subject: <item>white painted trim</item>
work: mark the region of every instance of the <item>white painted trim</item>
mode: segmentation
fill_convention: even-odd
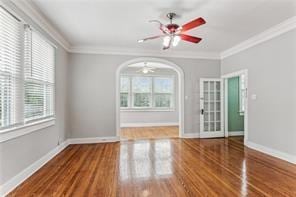
[[[169,66],[177,72],[178,76],[178,93],[179,99],[178,97],[179,115],[178,119],[179,121],[179,136],[181,137],[184,132],[184,117],[185,101],[184,96],[185,98],[184,82],[185,84],[184,74],[183,70],[177,65],[174,63],[163,59],[150,57],[140,57],[142,58],[138,58],[132,59],[121,64],[117,69],[115,77],[115,82],[116,86],[115,90],[116,100],[115,98],[116,112],[116,136],[120,138],[120,74],[121,70],[131,64],[133,64],[141,62],[156,62],[164,64]]]
[[[224,110],[224,137],[229,137],[228,124],[228,83],[227,79],[223,79],[223,76],[222,78],[224,81],[224,106],[223,104]]]
[[[68,141],[66,140],[61,144],[48,153],[32,164],[15,176],[9,180],[5,183],[0,186],[0,196],[4,196],[6,195],[19,185],[28,178],[39,169],[54,157],[63,150],[69,145]]]
[[[45,17],[38,9],[34,4],[32,1],[8,0],[11,2],[17,7],[21,10],[29,17],[39,26],[47,33],[57,42],[66,50],[69,51],[70,47],[70,44],[60,32],[56,30],[56,28],[52,25],[48,21]]]
[[[286,20],[281,23],[274,26],[250,38],[231,48],[226,50],[221,53],[221,59],[231,56],[237,53],[247,49],[264,42],[280,35],[296,28],[296,16],[295,16]]]
[[[225,133],[225,137],[228,137],[230,132],[228,130],[228,100],[227,96],[228,90],[227,79],[234,77],[239,76],[244,73],[245,77],[246,93],[246,97],[244,117],[244,143],[245,145],[248,140],[248,100],[248,70],[246,69],[242,69],[244,70],[241,70],[226,74],[221,76],[221,77],[224,81],[224,84],[226,84],[224,87],[224,93],[225,97],[224,104],[224,121],[225,129],[224,127]]]
[[[151,108],[135,108],[129,107],[131,108],[121,108],[120,111],[123,112],[175,112],[176,110],[176,108],[175,107],[171,108],[167,108],[163,109],[155,107]]]
[[[258,144],[255,143],[250,141],[247,141],[245,144],[246,146],[250,148],[264,153],[272,156],[286,161],[291,163],[296,164],[296,156],[271,148]]]
[[[0,143],[3,142],[19,137],[39,130],[42,129],[52,126],[55,124],[55,119],[53,118],[49,118],[51,119],[47,119],[36,122],[34,122],[16,127],[15,127],[0,131]]]
[[[219,131],[215,132],[208,132],[200,133],[200,138],[221,138],[219,137],[223,138],[224,136],[224,132],[223,131],[221,132],[222,131]]]
[[[99,143],[116,142],[120,140],[120,138],[115,136],[111,137],[99,137],[83,138],[72,138],[68,139],[69,144],[86,144]]]
[[[244,70],[241,70],[230,73],[222,75],[221,77],[225,79],[227,78],[231,78],[239,76],[242,74],[245,74],[249,71],[246,69],[242,69]]]
[[[165,51],[161,49],[157,50],[151,50],[145,49],[147,50],[132,48],[125,48],[105,47],[101,47],[79,46],[72,46],[74,47],[70,47],[69,52],[73,53],[90,54],[95,54],[116,55],[121,55],[140,56],[144,56],[165,57],[172,57],[181,58],[202,59],[212,59],[219,60],[220,58],[220,53],[205,52],[183,51],[175,51],[173,50]]]
[[[244,136],[244,131],[228,131],[228,136]]]
[[[200,138],[200,134],[198,133],[185,133],[181,135],[181,138]]]
[[[123,127],[153,127],[168,126],[178,126],[179,124],[179,122],[163,122],[159,123],[121,123],[120,127],[122,128]]]

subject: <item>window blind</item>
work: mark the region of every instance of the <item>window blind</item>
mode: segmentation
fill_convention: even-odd
[[[55,49],[47,40],[42,37],[39,33],[32,30],[28,27],[26,27],[25,32],[25,80],[24,84],[25,90],[25,121],[30,121],[43,118],[46,118],[54,115],[54,76],[55,54]]]
[[[25,124],[37,120],[50,117],[54,115],[54,89],[55,85],[54,81],[55,47],[36,31],[31,29],[29,25],[24,25],[24,22],[20,20],[5,9],[4,7],[0,6],[0,130],[7,128]]]
[[[171,77],[154,77],[154,107],[165,108],[171,108],[173,107],[174,97],[174,79]]]
[[[23,83],[22,60],[22,56],[23,38],[22,34],[23,30],[21,22],[5,10],[4,8],[0,7],[0,127],[14,126],[23,122]]]
[[[132,79],[132,83],[133,101],[133,107],[136,108],[138,107],[139,108],[151,107],[152,93],[152,81],[151,77],[144,77],[138,76],[140,77],[133,77]]]

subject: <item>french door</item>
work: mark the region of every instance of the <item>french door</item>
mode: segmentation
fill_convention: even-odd
[[[218,79],[208,78],[200,79],[200,138],[207,138],[224,137],[223,110],[223,80],[219,78]]]

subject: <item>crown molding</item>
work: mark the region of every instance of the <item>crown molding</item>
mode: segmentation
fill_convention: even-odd
[[[13,4],[21,10],[28,16],[39,26],[47,33],[57,42],[66,50],[69,51],[70,45],[70,44],[64,37],[61,33],[57,31],[55,27],[48,22],[48,19],[45,18],[43,14],[41,14],[33,3],[29,0],[10,0]]]
[[[172,50],[168,51],[159,50],[151,50],[128,48],[105,47],[87,46],[72,46],[58,30],[52,25],[48,21],[43,14],[39,12],[37,7],[33,4],[31,0],[9,0],[17,7],[23,11],[27,15],[38,25],[52,37],[57,42],[66,50],[71,53],[94,54],[119,55],[142,56],[169,57],[181,58],[202,59],[210,59],[219,60],[233,55],[247,49],[266,41],[271,39],[296,28],[296,16],[290,18],[286,20],[281,23],[270,28],[265,31],[254,36],[224,51],[220,53],[216,52],[205,52],[183,51],[176,51]]]
[[[120,55],[141,56],[145,56],[164,57],[181,58],[202,59],[210,59],[219,60],[220,58],[220,54],[218,53],[203,52],[183,51],[177,51],[169,50],[171,51],[166,50],[166,51],[162,50],[156,51],[158,50],[148,50],[128,48],[124,48],[102,47],[98,47],[80,46],[70,47],[69,52],[73,53],[90,54],[95,54],[116,55]]]
[[[231,48],[226,50],[221,53],[221,59],[231,56],[237,53],[252,47],[266,41],[271,39],[296,28],[296,16],[295,16],[286,20],[281,23],[274,26],[250,38]]]

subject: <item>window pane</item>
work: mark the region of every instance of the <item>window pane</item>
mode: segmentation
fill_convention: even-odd
[[[127,77],[121,77],[120,84],[120,91],[123,92],[129,92],[130,85],[129,78]]]
[[[173,106],[172,103],[172,95],[170,94],[154,94],[154,106],[157,107],[164,107],[169,108]]]
[[[123,107],[128,107],[128,93],[120,93],[120,106]]]
[[[10,100],[11,96],[11,87],[8,85],[11,84],[11,81],[9,76],[2,76],[0,75],[0,114],[0,127],[6,126],[10,125],[10,120],[11,102]]]
[[[173,93],[174,91],[174,82],[173,78],[169,78],[155,77],[154,80],[154,92],[159,93]]]
[[[134,107],[150,107],[151,105],[151,94],[149,93],[134,93]]]
[[[54,114],[54,85],[52,84],[48,84],[44,86],[46,87],[45,95],[46,101],[46,105],[45,112],[46,116],[53,116]]]
[[[32,82],[26,82],[25,85],[26,86],[25,93],[25,118],[27,119],[31,119],[34,117],[42,117],[44,114],[44,89],[45,89],[43,84],[40,84]]]
[[[132,80],[132,88],[133,92],[138,93],[150,93],[151,91],[152,82],[150,77],[133,77]]]

